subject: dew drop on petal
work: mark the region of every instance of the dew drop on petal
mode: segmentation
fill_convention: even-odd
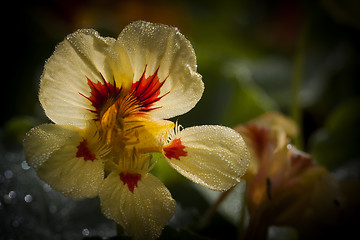
[[[30,167],[27,163],[26,161],[23,161],[21,164],[22,169],[26,170],[30,169]]]
[[[46,192],[50,192],[52,188],[51,187],[49,184],[44,183],[43,188],[44,191]]]

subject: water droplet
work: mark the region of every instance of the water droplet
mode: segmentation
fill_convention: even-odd
[[[11,179],[13,176],[13,172],[10,170],[6,170],[4,174],[5,178],[7,179]]]
[[[21,164],[22,169],[26,170],[30,169],[30,167],[27,163],[26,161],[23,161]]]
[[[46,192],[50,192],[52,188],[51,187],[51,186],[45,183],[43,186],[43,190]]]
[[[14,191],[10,191],[8,195],[10,199],[14,199],[16,196],[16,192]]]
[[[87,228],[86,228],[82,230],[82,235],[85,236],[89,236],[90,232]]]
[[[25,202],[30,203],[33,199],[31,195],[29,194],[24,197]]]

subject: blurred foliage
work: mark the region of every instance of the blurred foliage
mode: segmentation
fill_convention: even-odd
[[[359,127],[360,119],[360,113],[359,109],[360,105],[360,98],[355,98],[353,99],[349,99],[341,103],[333,110],[331,112],[327,118],[324,126],[315,133],[312,138],[312,143],[313,147],[312,152],[317,161],[333,169],[342,165],[346,162],[357,160],[358,149],[354,146],[360,142],[360,131]]]
[[[82,202],[61,198],[56,193],[43,191],[33,171],[26,168],[20,144],[25,133],[33,126],[49,121],[44,114],[38,100],[39,81],[44,63],[59,42],[68,34],[79,28],[89,27],[98,30],[102,35],[116,37],[129,22],[140,19],[177,26],[192,43],[198,59],[198,71],[202,74],[205,85],[204,96],[193,110],[177,119],[184,127],[205,124],[220,124],[232,126],[248,121],[265,112],[276,110],[291,115],[291,82],[295,54],[299,46],[299,34],[305,20],[308,24],[301,83],[299,102],[302,115],[302,131],[305,151],[313,154],[314,160],[335,171],[348,163],[352,163],[352,178],[359,179],[360,105],[359,67],[360,17],[360,2],[355,0],[297,0],[289,1],[283,0],[269,1],[263,0],[185,1],[107,0],[102,1],[90,0],[42,0],[44,1],[11,2],[7,8],[11,16],[4,14],[2,20],[5,36],[5,76],[3,82],[1,129],[0,201],[1,231],[9,236],[17,230],[30,238],[32,233],[41,239],[69,239],[87,237],[85,229],[90,229],[90,236],[110,236],[100,229],[110,229],[114,225],[99,215],[98,200],[86,200]],[[198,225],[207,208],[216,198],[202,193],[205,189],[199,190],[169,167],[164,159],[159,158],[154,171],[169,187],[178,204],[178,210],[168,227],[164,230],[163,239],[194,239],[221,238],[225,235],[235,239],[238,229],[225,213],[217,213],[206,228],[200,229]],[[286,233],[293,235],[293,231],[274,228],[269,233],[269,238]],[[94,209],[95,214],[84,214],[84,209],[75,209],[84,203]],[[30,207],[23,199],[28,192],[34,197]],[[15,199],[9,198],[10,190],[18,193]],[[70,223],[55,224],[56,220]],[[12,226],[5,231],[2,226]],[[72,207],[64,208],[64,202]],[[46,219],[56,219],[50,223]],[[26,179],[20,175],[26,173]]]

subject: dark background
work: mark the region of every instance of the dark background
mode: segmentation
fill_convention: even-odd
[[[92,213],[80,202],[70,200],[47,188],[25,164],[21,144],[24,134],[32,127],[48,121],[38,101],[39,80],[45,60],[50,57],[56,45],[67,35],[79,28],[94,28],[104,36],[116,37],[128,23],[139,19],[176,26],[192,43],[198,59],[198,71],[203,77],[206,93],[195,108],[185,115],[176,118],[184,126],[208,124],[220,124],[232,127],[250,120],[267,111],[278,111],[291,116],[294,109],[292,101],[294,94],[292,90],[294,76],[300,76],[301,84],[298,90],[302,139],[299,146],[340,178],[359,179],[360,107],[360,50],[360,2],[355,0],[290,1],[286,0],[268,1],[263,0],[221,1],[153,1],[139,0],[131,1],[93,0],[69,1],[52,0],[42,1],[11,2],[2,9],[3,66],[2,71],[0,135],[1,139],[0,188],[0,235],[7,239],[14,239],[35,236],[40,239],[69,239],[85,237],[88,229],[91,235],[114,236],[113,223],[102,216],[96,198],[85,202],[95,209]],[[181,188],[183,179],[170,180],[169,176],[162,177],[172,190],[175,199],[184,206],[184,222],[192,222],[207,209],[200,194],[197,201],[189,201]],[[303,56],[303,64],[296,70],[294,62]],[[229,224],[224,220],[218,227],[227,229]],[[33,198],[29,203],[24,200],[28,194]]]

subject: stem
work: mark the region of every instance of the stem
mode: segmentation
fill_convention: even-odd
[[[307,42],[307,28],[308,24],[307,21],[304,21],[302,28],[300,32],[299,39],[297,47],[294,58],[294,66],[292,78],[291,101],[291,115],[294,120],[297,124],[299,129],[299,132],[297,136],[294,140],[295,144],[299,149],[303,149],[303,143],[302,126],[303,122],[302,119],[303,117],[299,101],[300,97],[300,92],[302,84],[303,74],[305,59],[305,53]]]
[[[262,214],[263,209],[259,209],[252,213],[250,217],[249,224],[247,227],[244,237],[244,240],[259,240],[266,239],[268,227],[269,227],[268,220],[267,222],[266,218],[267,217]]]
[[[220,205],[233,190],[235,187],[232,188],[224,192],[222,192],[216,202],[209,208],[205,214],[204,219],[202,224],[202,228],[203,227],[207,226],[210,222],[212,218],[215,214],[217,210]]]

